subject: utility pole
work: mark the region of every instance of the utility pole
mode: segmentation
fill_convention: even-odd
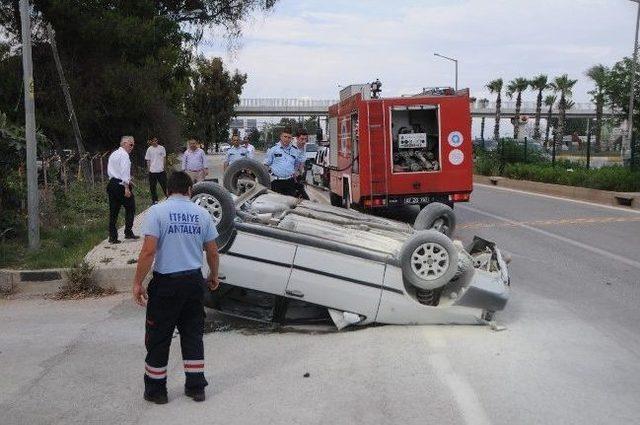
[[[61,86],[72,125],[73,130],[80,159],[85,156],[86,151],[83,144],[81,133],[75,112],[67,81],[65,77],[61,62],[59,56],[55,39],[55,32],[50,24],[48,24],[47,29],[49,40],[60,81]],[[85,162],[79,165],[82,169],[85,180],[88,179],[90,171],[88,166]]]
[[[631,156],[634,157],[635,143],[631,142],[636,140],[633,137],[633,121],[634,99],[634,93],[638,48],[638,35],[640,27],[640,0],[630,0],[639,4],[638,7],[636,25],[634,46],[633,55],[633,60],[631,66],[631,79],[630,95],[627,130],[627,138],[631,152]]]
[[[23,82],[24,90],[25,122],[26,156],[27,182],[28,195],[27,193],[28,217],[28,241],[30,250],[37,250],[40,246],[39,217],[39,199],[37,177],[37,151],[35,130],[36,126],[35,121],[35,111],[33,71],[32,56],[30,14],[28,0],[20,0],[21,29],[22,41]]]

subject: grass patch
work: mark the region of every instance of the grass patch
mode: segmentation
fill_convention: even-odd
[[[46,268],[70,267],[81,263],[86,253],[108,236],[108,202],[105,186],[74,182],[66,193],[59,188],[44,196],[41,205],[41,247],[36,251],[28,251],[27,246],[26,217],[20,217],[21,228],[15,230],[15,237],[0,243],[0,268],[40,269]],[[147,187],[133,186],[136,199],[136,213],[143,212],[151,203]],[[121,210],[119,220],[121,225],[124,220],[124,210]]]
[[[67,274],[67,283],[61,287],[54,297],[56,299],[75,299],[108,295],[116,293],[115,287],[103,288],[96,284],[93,277],[94,266],[84,261],[70,269]]]

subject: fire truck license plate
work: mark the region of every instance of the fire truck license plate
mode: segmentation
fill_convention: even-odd
[[[415,148],[423,148],[427,146],[427,137],[426,133],[411,133],[407,134],[399,134],[399,141],[398,146],[400,149]]]
[[[427,196],[424,196],[420,197],[408,197],[404,199],[404,203],[407,204],[424,204],[429,203],[433,200],[429,197]]]

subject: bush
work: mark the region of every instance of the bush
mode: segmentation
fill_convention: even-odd
[[[562,163],[553,167],[549,164],[509,164],[505,166],[502,176],[514,179],[535,181],[549,183],[622,192],[635,192],[640,191],[640,172],[617,166],[609,166],[596,169],[588,169],[568,163]]]
[[[96,284],[92,277],[94,266],[83,260],[81,263],[71,268],[67,273],[67,283],[60,288],[55,297],[57,299],[74,299],[95,296],[109,295],[116,292],[114,288],[103,288]]]

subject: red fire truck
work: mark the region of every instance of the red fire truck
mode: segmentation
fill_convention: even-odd
[[[471,120],[468,90],[456,91],[447,88],[426,90],[420,95],[391,98],[378,98],[375,89],[372,96],[371,84],[349,86],[340,91],[340,102],[329,107],[330,171],[330,196],[332,205],[367,209],[415,204],[422,206],[436,202],[453,207],[453,203],[469,201],[472,188],[472,155]]]

